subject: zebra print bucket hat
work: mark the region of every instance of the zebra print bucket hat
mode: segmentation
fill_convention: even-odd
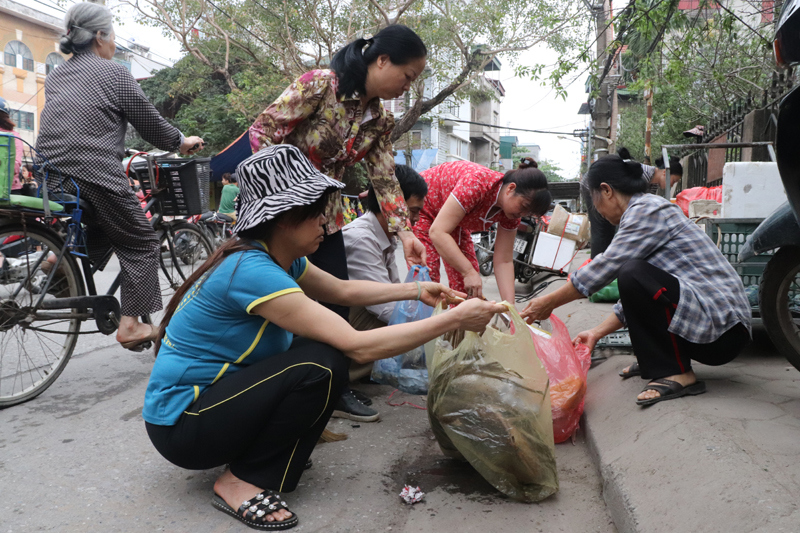
[[[237,221],[233,229],[237,233],[273,219],[278,215],[294,207],[312,204],[320,198],[326,190],[333,187],[340,189],[346,185],[319,172],[299,149],[293,145],[281,144],[267,147],[257,152],[239,164],[236,170],[238,178],[239,195],[236,204]]]

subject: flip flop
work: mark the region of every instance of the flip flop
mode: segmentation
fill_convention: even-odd
[[[150,323],[151,329],[151,334],[146,337],[139,339],[120,343],[123,348],[129,350],[136,352],[141,352],[151,347],[157,336],[158,332],[158,328],[154,325]]]
[[[637,361],[628,367],[625,367],[629,370],[624,369],[620,371],[618,375],[623,378],[623,380],[630,378],[630,377],[641,376],[641,370]]]
[[[662,378],[651,381],[642,391],[654,390],[660,393],[660,397],[643,400],[636,400],[636,404],[642,406],[648,406],[662,401],[669,400],[689,395],[698,395],[706,392],[706,387],[704,381],[698,381],[692,385],[684,386],[675,381]]]
[[[219,510],[234,517],[249,527],[255,529],[272,531],[289,529],[295,527],[298,523],[297,515],[292,510],[292,517],[282,521],[266,521],[266,515],[282,509],[288,510],[287,504],[274,492],[267,490],[258,494],[249,500],[243,502],[237,511],[232,508],[216,492],[212,500],[212,505]]]

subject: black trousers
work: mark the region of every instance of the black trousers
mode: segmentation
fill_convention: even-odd
[[[160,245],[159,238],[150,224],[135,194],[127,184],[111,184],[107,187],[75,179],[80,189],[81,198],[87,200],[93,208],[93,215],[85,217],[88,252],[92,263],[103,269],[102,258],[111,247],[118,259],[122,276],[120,302],[122,315],[134,317],[156,312],[162,309],[162,295],[159,282],[159,261]],[[64,191],[71,195],[77,192],[71,180],[64,180]]]
[[[693,343],[667,331],[680,299],[680,285],[677,278],[643,260],[632,260],[624,264],[618,275],[618,283],[622,305],[635,354],[642,372],[642,378],[650,380],[690,372],[692,360],[705,364],[715,366],[726,364],[734,359],[751,340],[747,327],[740,323],[730,329],[712,343],[704,344]]]
[[[289,350],[230,374],[209,387],[181,416],[175,426],[162,426],[146,423],[147,432],[156,449],[169,461],[180,467],[193,470],[208,469],[227,464],[235,476],[260,488],[288,492],[296,488],[306,463],[331,416],[335,404],[348,380],[347,361],[343,354],[330,346],[306,339],[296,339]]]
[[[616,227],[600,215],[594,207],[590,192],[584,181],[581,182],[581,195],[586,208],[590,224],[590,257],[593,258],[597,255],[603,253],[607,249],[616,233]]]
[[[343,237],[343,233],[341,230],[333,234],[326,234],[323,241],[315,252],[308,257],[308,260],[317,267],[326,272],[342,280],[348,280],[347,260]],[[338,314],[347,321],[349,318],[349,307],[324,302],[320,302],[322,305]]]

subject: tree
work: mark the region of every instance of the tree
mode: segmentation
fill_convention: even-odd
[[[142,89],[161,114],[182,131],[202,136],[210,153],[221,150],[240,135],[251,123],[245,116],[259,113],[264,106],[252,98],[235,98],[224,77],[191,55],[187,55],[170,68],[160,70],[153,76],[141,82]],[[246,87],[253,83],[246,58],[238,58],[230,63],[233,78]],[[126,147],[142,150],[153,149],[137,134],[130,134],[126,141]],[[273,99],[279,95],[278,81],[259,87],[265,98]],[[231,112],[233,100],[246,112],[242,113]],[[257,78],[262,81],[267,78],[265,73]]]
[[[258,100],[262,108],[272,101],[267,96],[307,70],[326,66],[337,49],[358,36],[375,33],[387,24],[404,23],[416,30],[429,47],[427,84],[435,90],[423,97],[423,79],[415,84],[413,102],[393,131],[393,141],[410,129],[420,116],[431,111],[448,97],[475,87],[474,81],[498,54],[513,63],[521,52],[543,42],[563,54],[586,40],[585,29],[589,15],[580,0],[487,0],[471,2],[448,0],[305,0],[299,3],[280,0],[120,0],[136,8],[142,19],[177,37],[187,51],[214,74],[220,76],[230,90],[229,101],[248,123],[254,120],[251,103]],[[233,58],[238,54],[250,63],[247,75],[235,76]],[[524,66],[540,72],[539,66]]]
[[[548,182],[561,182],[567,180],[560,174],[564,171],[555,163],[545,159],[541,159],[543,160],[538,161],[538,168],[544,173],[546,177]]]
[[[697,10],[683,11],[677,9],[677,0],[635,0],[621,18],[629,30],[611,45],[614,52],[624,44],[628,47],[619,57],[623,73],[620,83],[630,90],[640,93],[648,85],[654,89],[652,138],[653,155],[659,153],[661,143],[682,143],[682,132],[698,124],[708,124],[714,117],[724,113],[738,102],[753,101],[768,86],[775,70],[770,41],[766,36],[772,31],[772,3],[724,0],[713,2],[701,0]],[[643,105],[636,105],[620,111],[618,146],[626,146],[637,160],[644,155],[645,110]]]

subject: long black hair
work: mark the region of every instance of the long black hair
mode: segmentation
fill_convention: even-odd
[[[323,214],[329,201],[330,195],[339,189],[332,187],[327,189],[316,201],[311,204],[295,207],[278,215],[272,219],[240,232],[234,237],[222,244],[198,269],[194,271],[179,289],[175,293],[168,304],[160,325],[154,352],[157,357],[165,331],[184,296],[203,276],[215,268],[231,255],[241,251],[256,250],[264,251],[262,247],[252,244],[257,240],[268,240],[278,228],[278,224],[298,224]]]
[[[337,94],[346,96],[363,95],[367,92],[365,87],[368,67],[382,55],[388,55],[391,62],[395,65],[405,65],[416,59],[427,57],[427,48],[419,36],[412,30],[404,25],[394,24],[386,27],[369,39],[359,38],[338,50],[331,60],[330,67],[336,74],[339,82]]]
[[[649,187],[649,182],[643,178],[643,169],[640,163],[630,160],[624,160],[618,155],[609,155],[598,160],[591,165],[587,173],[585,183],[591,193],[599,190],[602,183],[606,183],[613,189],[627,195],[646,192]]]
[[[542,216],[547,212],[552,202],[552,196],[548,188],[548,183],[545,175],[542,171],[538,169],[538,163],[531,157],[521,159],[518,169],[507,172],[504,176],[502,181],[503,185],[512,183],[516,184],[515,195],[525,196],[528,200],[528,209],[536,216]]]

